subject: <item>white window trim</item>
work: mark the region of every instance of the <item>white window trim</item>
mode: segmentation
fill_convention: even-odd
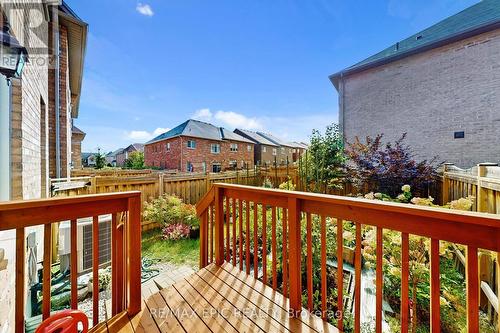
[[[196,141],[194,140],[187,140],[186,145],[187,148],[190,149],[196,149]],[[191,142],[195,143],[194,144],[194,147],[190,147],[189,144]]]
[[[216,144],[212,143],[211,146],[211,153],[214,154],[220,154],[221,150],[221,148],[220,144]],[[218,151],[214,151],[213,147],[214,149],[214,147],[218,147]]]

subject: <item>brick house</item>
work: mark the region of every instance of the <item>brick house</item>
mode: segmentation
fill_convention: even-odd
[[[287,163],[287,157],[289,163],[293,163],[293,150],[296,146],[294,144],[286,142],[278,138],[271,134],[261,132],[257,132],[241,129],[235,129],[234,132],[252,141],[255,145],[255,149],[254,160],[257,165],[272,165],[276,162],[278,165]]]
[[[21,78],[12,78],[7,88],[8,98],[0,98],[1,109],[7,103],[8,122],[0,121],[0,132],[9,133],[0,152],[0,160],[8,161],[1,171],[9,173],[9,179],[0,178],[0,200],[14,200],[43,198],[49,196],[49,177],[66,177],[71,166],[72,158],[71,152],[73,131],[73,119],[78,117],[79,102],[83,70],[83,64],[86,44],[87,26],[64,2],[56,6],[51,5],[46,1],[1,1],[0,6],[0,22],[2,26],[10,26],[9,33],[21,41],[28,51],[29,62],[25,64]],[[5,250],[5,257],[8,263],[6,269],[0,272],[0,290],[6,291],[0,294],[0,308],[6,311],[0,311],[0,333],[13,331],[15,268],[15,231],[2,231],[0,235],[0,247]],[[25,229],[27,247],[34,246],[37,251],[37,263],[43,259],[43,226]],[[28,33],[29,24],[26,13],[37,13],[41,21],[37,28],[37,34]],[[7,80],[1,75],[0,80],[1,90]]]
[[[145,162],[147,166],[171,170],[178,170],[182,172],[217,172],[228,169],[253,167],[254,149],[253,142],[235,133],[208,123],[190,119],[169,131],[153,139],[145,144]]]
[[[129,155],[133,152],[139,151],[140,152],[144,152],[144,144],[138,143],[134,143],[125,148],[119,150],[115,155],[115,165],[120,167],[124,166],[126,161],[129,157]]]
[[[293,162],[297,162],[302,155],[305,154],[306,150],[308,149],[308,145],[304,143],[300,142],[292,142],[293,147],[292,154]]]
[[[332,82],[339,94],[339,123],[345,139],[350,142],[357,136],[362,138],[384,133],[386,140],[395,140],[406,132],[408,142],[418,159],[431,159],[437,155],[439,162],[451,162],[465,168],[481,162],[500,162],[500,110],[500,0],[483,0],[459,13],[407,38],[356,64],[330,76]]]
[[[78,128],[79,127],[74,126],[72,127],[71,144],[71,158],[72,168],[74,169],[78,169],[82,168],[82,160],[81,155],[82,153],[81,148],[81,144],[84,139],[86,135],[87,134]]]

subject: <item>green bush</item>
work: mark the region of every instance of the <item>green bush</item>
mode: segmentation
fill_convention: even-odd
[[[143,216],[145,220],[152,222],[160,223],[163,226],[167,226],[180,223],[190,226],[193,230],[199,228],[199,220],[196,214],[195,206],[183,203],[182,199],[174,195],[165,195],[156,199],[149,203],[145,201]]]

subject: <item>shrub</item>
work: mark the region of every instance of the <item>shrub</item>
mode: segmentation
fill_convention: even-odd
[[[271,178],[266,177],[264,180],[262,187],[267,188],[273,188],[273,185],[271,180],[269,179]]]
[[[347,166],[347,171],[350,179],[358,188],[362,188],[366,186],[376,191],[385,193],[393,197],[397,195],[403,185],[407,184],[419,195],[425,194],[428,186],[434,182],[436,174],[435,169],[431,162],[425,161],[417,162],[414,158],[409,146],[404,143],[406,137],[406,133],[393,143],[389,142],[384,145],[382,142],[383,134],[378,135],[374,138],[366,137],[366,142],[362,143],[357,136],[353,143],[348,143],[346,150],[349,157],[349,162]]]
[[[187,225],[194,229],[199,228],[199,220],[196,214],[195,206],[183,203],[182,199],[174,195],[165,195],[156,199],[149,203],[145,201],[143,216],[145,220],[159,223],[165,226],[182,223],[182,224]]]
[[[176,224],[170,224],[163,228],[163,235],[164,239],[171,240],[177,240],[187,238],[189,238],[190,234],[191,227],[188,225],[182,223],[178,223]]]
[[[284,182],[279,185],[279,189],[284,190],[286,190],[295,191],[296,187],[293,183],[293,182],[291,178],[292,177],[288,177],[288,180]]]
[[[143,169],[145,168],[144,159],[144,153],[139,151],[135,151],[131,153],[130,154],[128,158],[125,162],[125,167],[131,169]]]

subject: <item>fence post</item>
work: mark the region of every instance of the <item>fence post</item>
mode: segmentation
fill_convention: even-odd
[[[215,189],[215,250],[215,255],[216,265],[222,265],[224,261],[224,229],[223,231],[224,223],[224,206],[223,202],[224,196],[223,189],[217,186]]]
[[[96,188],[96,182],[97,176],[93,175],[95,176],[92,176],[90,182],[91,182],[90,189],[90,194],[95,194],[97,193]]]
[[[446,174],[450,167],[454,165],[453,163],[444,163],[443,168],[442,190],[442,203],[443,205],[449,202],[449,182]]]
[[[288,197],[288,212],[289,234],[289,265],[290,295],[289,293],[290,301],[290,310],[293,310],[292,317],[300,317],[302,307],[301,266],[301,258],[302,254],[301,247],[301,212],[299,200],[293,197]]]
[[[164,188],[164,183],[163,181],[164,175],[163,173],[159,173],[159,179],[158,177],[159,187],[159,195],[160,197],[163,196]]]
[[[206,172],[206,180],[205,178],[206,184],[206,192],[207,194],[210,189],[210,173],[208,172]]]
[[[477,211],[480,212],[488,212],[488,194],[487,190],[482,188],[482,178],[486,176],[486,170],[488,166],[498,166],[498,164],[494,163],[481,163],[477,165],[478,172],[477,177]]]

